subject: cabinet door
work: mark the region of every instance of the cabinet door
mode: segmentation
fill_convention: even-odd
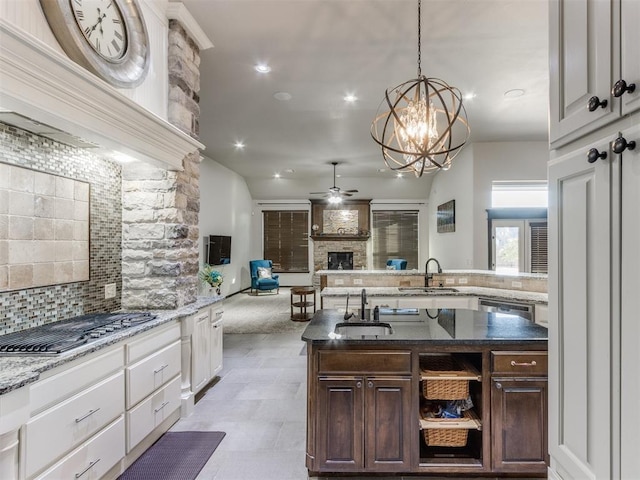
[[[621,97],[622,105],[622,114],[627,115],[640,108],[640,54],[638,51],[638,45],[640,45],[640,29],[638,25],[640,22],[640,2],[637,0],[621,0],[621,55],[622,59],[621,70],[621,78],[625,80],[628,84],[635,83],[636,87],[634,92],[630,93],[626,93]],[[618,80],[617,77],[614,82]]]
[[[417,431],[414,432],[411,411],[411,377],[395,378],[367,377],[365,392],[365,465],[368,471],[398,471],[407,472],[411,471],[411,457],[412,445],[417,437]]]
[[[619,72],[619,55],[613,50],[619,48],[619,43],[614,40],[614,6],[620,0],[551,0],[550,6],[550,143],[554,146],[558,146],[589,132],[616,119],[619,113],[610,91],[614,81],[614,72]],[[587,108],[589,99],[594,96],[607,101],[607,105],[592,112]]]
[[[318,382],[317,434],[317,463],[319,471],[362,471],[364,464],[363,441],[363,389],[364,379],[360,377],[346,377],[321,377]]]
[[[547,451],[547,380],[543,378],[535,379],[504,379],[498,378],[492,380],[491,401],[492,459],[494,472],[525,472],[530,473],[537,472],[542,473],[546,472],[548,459]]]
[[[621,272],[621,381],[621,479],[631,479],[637,477],[640,470],[640,458],[638,447],[638,431],[640,431],[640,410],[637,405],[640,394],[640,376],[637,371],[640,364],[640,324],[637,317],[640,310],[640,250],[640,150],[637,146],[634,150],[622,152],[622,186],[621,225],[622,229]],[[640,126],[622,133],[627,140],[634,140],[640,144]]]
[[[221,319],[216,321],[212,318],[211,333],[211,344],[210,367],[209,371],[212,379],[222,368],[223,364],[223,323]],[[215,317],[220,319],[221,317]]]
[[[192,389],[195,394],[207,383],[210,378],[210,371],[209,373],[210,363],[211,339],[210,333],[209,310],[198,315],[195,320],[192,338]]]
[[[610,367],[612,337],[611,296],[611,197],[612,163],[618,162],[608,150],[608,138],[551,161],[549,168],[549,368],[549,447],[552,469],[561,472],[562,479],[611,478],[611,439],[612,379]],[[592,147],[607,152],[607,158],[590,164],[586,158],[587,150]]]

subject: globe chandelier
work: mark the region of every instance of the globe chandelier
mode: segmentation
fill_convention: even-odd
[[[395,171],[414,173],[417,178],[426,173],[449,169],[453,160],[468,140],[470,131],[460,90],[437,78],[429,78],[423,75],[421,69],[421,0],[418,0],[418,22],[417,77],[385,91],[385,96],[380,105],[371,126],[371,137],[381,148],[384,161],[388,168]]]

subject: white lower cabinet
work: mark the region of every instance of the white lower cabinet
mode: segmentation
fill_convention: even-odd
[[[26,477],[30,478],[51,463],[79,445],[104,427],[124,412],[124,375],[122,371],[74,396],[32,418],[26,425],[24,429],[24,437],[26,456]]]
[[[208,308],[195,315],[193,319],[193,331],[191,339],[192,346],[191,387],[193,394],[197,393],[213,379],[222,367],[222,318],[223,310],[220,308]]]
[[[180,378],[178,375],[158,391],[151,395],[127,412],[127,453],[129,452],[166,419],[173,412],[180,407],[180,397],[181,385]]]
[[[70,453],[52,467],[36,478],[40,480],[78,479],[89,480],[99,479],[105,474],[124,457],[125,453],[123,441],[125,429],[125,417],[121,415],[113,422],[81,446]]]

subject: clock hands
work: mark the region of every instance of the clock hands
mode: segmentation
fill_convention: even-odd
[[[106,12],[101,14],[101,11],[99,7],[97,8],[98,12],[98,19],[96,23],[91,27],[86,29],[85,33],[88,38],[90,38],[92,33],[95,31],[98,26],[100,26],[100,33],[103,34],[102,23],[103,19],[107,16]]]

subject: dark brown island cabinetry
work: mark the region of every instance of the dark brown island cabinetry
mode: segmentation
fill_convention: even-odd
[[[547,439],[547,352],[511,352],[492,352],[491,395],[492,441],[492,454],[493,470],[497,472],[534,472],[545,473],[549,461]]]
[[[334,351],[321,351],[319,355],[319,370],[316,380],[317,399],[316,408],[317,435],[316,440],[316,463],[320,471],[344,472],[409,471],[411,467],[410,448],[413,428],[411,360],[411,352],[367,351],[350,352]]]
[[[449,323],[429,318],[415,318],[410,322],[392,321],[392,332],[384,335],[368,335],[344,339],[331,335],[343,316],[332,310],[319,310],[302,335],[307,344],[308,378],[307,439],[307,467],[311,475],[320,476],[327,473],[362,474],[382,473],[484,477],[494,474],[506,477],[545,477],[547,468],[547,352],[546,329],[515,316],[512,324],[501,329],[503,318],[493,318],[491,313],[456,310],[456,332]],[[439,402],[466,397],[474,404],[461,419],[440,421],[432,415]],[[460,369],[444,372],[441,378],[427,366],[440,356],[450,357]],[[443,390],[431,389],[433,381],[461,382],[468,390],[450,392],[450,384]],[[444,329],[453,333],[449,341],[443,334]]]

